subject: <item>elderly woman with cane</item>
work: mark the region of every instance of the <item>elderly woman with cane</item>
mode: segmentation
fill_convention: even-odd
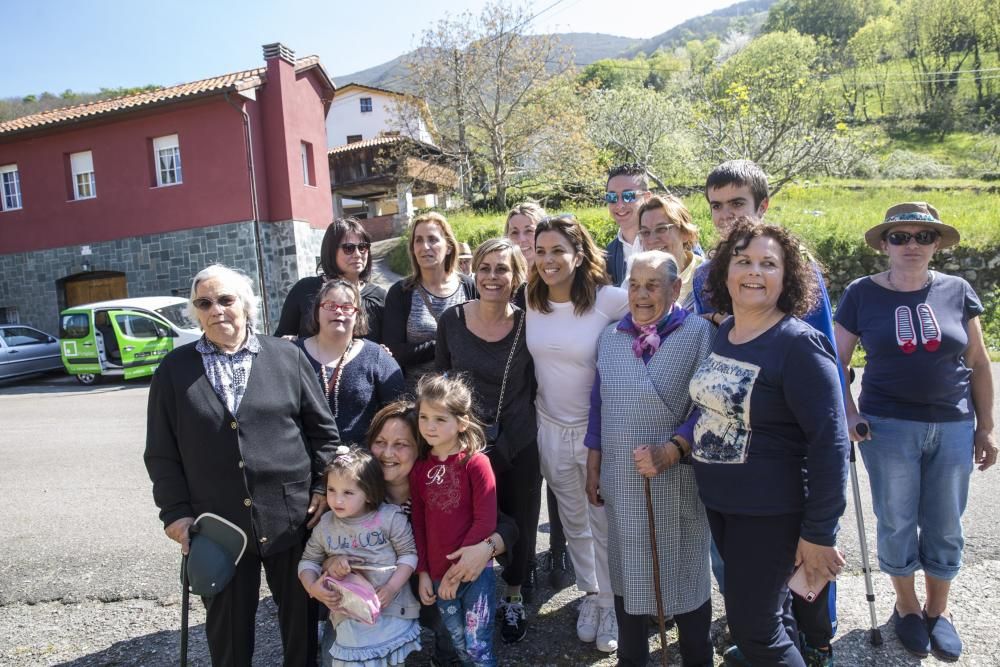
[[[706,320],[691,315],[676,302],[682,286],[676,259],[661,251],[648,251],[635,255],[628,281],[629,314],[605,329],[598,342],[597,372],[591,395],[591,409],[586,440],[588,450],[587,493],[591,504],[606,507],[609,530],[609,566],[618,626],[618,665],[644,665],[648,662],[647,619],[651,613],[673,615],[678,627],[681,657],[686,667],[712,664],[709,546],[710,540],[708,520],[699,496],[689,456],[690,425],[686,437],[673,437],[683,431],[692,405],[688,390],[692,375],[711,350],[714,329]],[[653,507],[654,527],[646,508]]]
[[[202,513],[213,512],[252,536],[231,580],[218,594],[204,598],[209,651],[214,665],[251,665],[254,644],[255,618],[260,592],[260,571],[263,567],[278,610],[285,666],[315,664],[317,617],[296,575],[307,529],[315,525],[327,507],[322,472],[339,444],[337,426],[304,353],[289,342],[255,333],[257,303],[249,277],[223,266],[214,264],[199,272],[192,281],[189,310],[196,316],[205,334],[199,341],[176,348],[166,356],[153,377],[149,390],[145,462],[167,536],[179,543],[183,554],[189,550],[191,526]]]
[[[983,306],[966,280],[929,269],[935,251],[959,243],[959,231],[941,221],[937,209],[920,201],[891,206],[882,222],[865,233],[866,243],[888,255],[888,270],[856,280],[848,286],[837,309],[835,334],[840,357],[846,364],[860,340],[866,352],[867,365],[863,374],[859,406],[847,392],[847,424],[851,438],[857,442],[868,471],[877,523],[878,559],[881,570],[891,577],[896,596],[893,615],[894,629],[905,649],[920,658],[932,653],[941,660],[957,660],[963,647],[948,610],[950,584],[960,570],[964,545],[961,520],[967,502],[971,471],[976,463],[982,472],[996,463],[997,451],[993,434],[993,387],[990,364],[980,322]],[[924,569],[926,597],[922,608],[915,589],[914,571]]]

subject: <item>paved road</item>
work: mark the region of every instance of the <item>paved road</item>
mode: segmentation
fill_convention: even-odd
[[[148,383],[114,381],[86,389],[67,377],[53,375],[0,386],[0,507],[5,508],[0,526],[0,665],[42,665],[169,664],[175,659],[179,621],[178,549],[162,534],[142,461]],[[974,476],[966,521],[967,545],[965,570],[956,583],[954,612],[969,646],[963,665],[1000,665],[997,625],[1000,611],[1000,531],[995,519],[1000,502],[1000,469]],[[890,629],[883,631],[887,645],[877,653],[866,647],[867,612],[852,503],[844,516],[842,542],[853,568],[840,582],[841,630],[836,644],[839,665],[917,664],[903,655]],[[595,650],[581,651],[571,632],[577,595],[573,588],[558,595],[545,594],[528,642],[501,650],[507,664],[614,664]],[[278,655],[269,599],[258,618],[261,636],[256,664],[273,664]],[[886,623],[891,598],[887,579],[876,573],[879,623]],[[863,467],[859,464],[870,545],[874,543],[874,525]],[[201,630],[193,635],[195,664],[206,664]],[[194,604],[192,627],[204,622],[200,604]],[[1000,382],[1000,364],[994,364],[994,377]],[[546,535],[541,535],[539,550],[546,549]],[[721,616],[721,605],[717,600],[715,617]]]

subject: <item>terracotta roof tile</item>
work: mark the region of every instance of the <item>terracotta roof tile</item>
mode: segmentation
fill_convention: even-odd
[[[9,134],[38,127],[62,124],[91,118],[115,112],[120,112],[159,103],[177,101],[209,94],[220,93],[227,90],[240,91],[261,86],[267,68],[260,67],[141,93],[42,112],[18,118],[0,123],[0,135]],[[309,56],[296,61],[296,72],[319,65],[319,56]]]
[[[404,139],[398,135],[380,135],[374,138],[346,144],[332,148],[328,152],[329,155],[339,154],[371,147],[396,143]]]

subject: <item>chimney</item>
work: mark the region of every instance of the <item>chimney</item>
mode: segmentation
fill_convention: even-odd
[[[275,58],[279,58],[295,66],[295,55],[293,51],[280,42],[268,44],[262,45],[265,62]]]

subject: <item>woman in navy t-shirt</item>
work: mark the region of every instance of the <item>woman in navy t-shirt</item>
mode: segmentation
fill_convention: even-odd
[[[943,224],[933,206],[919,202],[895,205],[886,212],[885,220],[865,233],[868,244],[888,255],[889,270],[856,280],[846,289],[835,315],[835,338],[845,369],[859,340],[865,350],[867,360],[857,407],[849,392],[846,399],[849,436],[858,442],[868,471],[876,516],[880,569],[891,576],[896,595],[893,619],[899,639],[910,652],[922,658],[930,652],[947,661],[957,659],[963,646],[946,610],[950,583],[959,571],[964,543],[961,525],[974,460],[984,471],[996,461],[997,451],[992,434],[993,388],[989,361],[978,317],[984,310],[971,286],[964,279],[929,270],[929,263],[936,250],[956,244],[960,236],[953,227]],[[926,600],[922,609],[915,590],[914,571],[925,570]]]
[[[818,594],[841,571],[844,561],[835,545],[838,520],[845,509],[848,441],[837,364],[831,342],[820,332],[797,318],[813,308],[819,293],[814,272],[797,239],[780,227],[765,225],[744,218],[736,222],[728,238],[717,246],[708,279],[715,310],[734,314],[722,322],[709,357],[701,364],[690,385],[691,396],[701,413],[694,430],[693,455],[700,496],[706,508],[713,537],[725,564],[725,604],[732,637],[750,664],[803,666],[787,583],[797,563],[804,567],[811,590]]]

